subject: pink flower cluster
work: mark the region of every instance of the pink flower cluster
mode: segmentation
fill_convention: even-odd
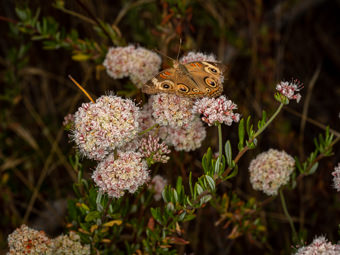
[[[202,121],[206,122],[210,126],[215,125],[218,123],[223,123],[230,126],[234,122],[238,122],[241,116],[237,113],[234,113],[233,110],[237,109],[237,105],[232,102],[231,100],[227,100],[225,96],[221,96],[217,98],[206,98],[198,99],[195,103],[193,108],[193,112],[202,115]]]
[[[117,96],[109,95],[98,98],[95,103],[83,103],[82,105],[74,115],[75,123],[73,134],[73,138],[82,154],[90,159],[101,160],[105,158],[110,153],[115,149],[123,146],[130,141],[135,138],[139,130],[139,125],[138,121],[139,115],[139,109],[130,99],[123,99]]]
[[[256,158],[252,160],[249,167],[250,177],[250,181],[252,185],[255,190],[261,190],[268,195],[277,195],[278,189],[282,186],[289,182],[289,178],[295,167],[295,161],[293,157],[289,155],[284,151],[280,151],[271,149],[269,151],[261,153]]]
[[[167,145],[163,142],[159,143],[160,138],[149,135],[147,138],[143,137],[140,143],[139,151],[146,160],[152,164],[156,162],[166,163],[169,159],[169,156],[167,156],[171,151],[169,150]]]
[[[339,193],[340,191],[340,163],[338,163],[338,166],[334,168],[334,171],[332,173],[333,177],[333,181],[334,187]]]
[[[69,235],[63,235],[59,236],[54,239],[50,239],[43,231],[38,231],[30,228],[25,225],[21,225],[21,227],[16,229],[15,231],[8,236],[8,240],[9,250],[8,255],[40,254],[51,255],[61,255],[65,254],[82,255],[90,255],[90,245],[81,245],[79,235],[73,232],[70,232]]]
[[[190,52],[185,56],[184,56],[180,59],[180,63],[185,64],[192,62],[199,61],[218,62],[213,54],[208,55],[198,52]]]
[[[114,47],[110,48],[103,63],[108,73],[112,78],[116,79],[126,77],[130,77],[131,81],[139,88],[146,82],[158,73],[161,63],[161,59],[159,55],[142,47],[136,47],[131,45],[126,47]]]
[[[295,255],[339,255],[340,253],[340,245],[334,244],[333,245],[330,241],[329,243],[326,238],[322,236],[318,237],[316,237],[310,245],[299,248]]]
[[[287,82],[281,81],[278,85],[277,83],[276,89],[279,93],[283,95],[290,100],[296,100],[298,104],[301,99],[301,97],[300,93],[295,94],[303,88],[303,84],[301,83],[297,80],[293,80],[292,82]]]
[[[164,132],[159,135],[164,139],[164,141],[168,144],[174,147],[176,151],[187,151],[187,152],[195,150],[200,147],[202,143],[206,136],[206,130],[199,118],[196,117],[189,123],[179,128],[173,128],[168,126]]]
[[[136,192],[137,188],[142,185],[149,180],[149,175],[148,166],[145,160],[143,160],[142,155],[137,152],[130,151],[126,152],[118,152],[118,158],[115,159],[113,154],[111,154],[99,163],[95,171],[92,176],[95,182],[99,187],[101,191],[107,193],[109,196],[118,198],[124,195],[125,191],[132,193]]]
[[[156,95],[151,96],[152,108],[153,112],[152,115],[157,123],[162,126],[169,126],[174,128],[182,126],[191,122],[194,116],[191,110],[193,104],[193,100],[189,98],[182,97],[172,94],[161,93]]]

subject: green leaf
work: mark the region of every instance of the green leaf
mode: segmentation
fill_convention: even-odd
[[[193,196],[193,192],[192,179],[192,172],[190,172],[189,175],[189,184],[190,192],[191,196]]]
[[[236,164],[235,167],[232,172],[233,173],[230,173],[225,179],[224,177],[224,181],[232,178],[237,175],[238,171],[238,167]]]
[[[232,153],[230,141],[228,140],[225,145],[225,149],[226,159],[228,166],[231,166],[232,164]]]
[[[94,220],[100,218],[100,214],[101,216],[100,212],[96,211],[91,211],[93,212],[90,212],[86,215],[85,220],[87,222],[93,221]]]
[[[319,164],[317,161],[310,169],[308,173],[306,174],[310,175],[316,172],[317,168],[318,168]]]
[[[216,186],[215,187],[215,182],[213,178],[211,176],[207,175],[205,177],[209,186],[212,191],[214,191]]]
[[[27,9],[23,9],[15,8],[15,11],[17,15],[20,20],[25,21],[29,18],[30,14],[30,10]]]
[[[176,190],[178,194],[181,194],[182,190],[182,186],[183,188],[182,183],[182,177],[179,176],[177,180],[176,186]]]

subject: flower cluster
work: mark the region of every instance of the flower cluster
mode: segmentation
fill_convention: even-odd
[[[340,245],[334,245],[330,242],[328,242],[326,238],[322,236],[318,237],[316,237],[310,245],[299,248],[295,255],[336,255],[340,254]]]
[[[188,152],[194,150],[202,146],[201,145],[206,136],[206,132],[205,128],[199,118],[194,118],[191,122],[179,128],[175,128],[169,127],[166,128],[165,132],[160,133],[161,138],[163,138],[166,143],[174,147],[176,151],[186,151]]]
[[[237,105],[232,102],[231,100],[227,100],[225,96],[221,96],[217,98],[206,98],[198,99],[195,103],[193,108],[193,112],[202,115],[202,121],[206,122],[210,126],[214,125],[218,123],[223,123],[230,126],[234,122],[238,122],[241,116],[237,113],[234,113],[233,110],[237,109]]]
[[[193,100],[189,98],[182,97],[172,94],[161,93],[156,95],[151,96],[152,103],[153,115],[155,122],[162,126],[169,126],[174,128],[182,126],[189,123],[194,117],[192,112]]]
[[[163,176],[157,175],[155,176],[154,176],[149,185],[148,188],[154,191],[155,192],[154,197],[155,200],[158,201],[160,200],[162,196],[162,192],[167,184],[167,180],[162,177]]]
[[[74,121],[74,114],[69,114],[71,113],[67,114],[64,118],[64,120],[62,124],[65,128],[69,127],[73,127]]]
[[[180,59],[180,63],[185,64],[196,61],[203,61],[218,62],[213,54],[208,55],[198,52],[190,52],[185,56],[184,56]]]
[[[169,160],[169,156],[167,156],[171,151],[169,150],[167,145],[163,142],[159,143],[159,137],[154,137],[150,135],[149,134],[148,138],[142,138],[140,145],[139,151],[149,164],[149,165],[153,164],[157,162],[165,163]]]
[[[54,239],[49,239],[43,231],[39,231],[32,229],[25,225],[21,225],[21,227],[17,229],[11,234],[8,237],[9,250],[8,255],[40,254],[51,255],[90,255],[90,245],[82,245],[80,242],[80,238],[75,232],[70,232],[69,235],[63,235],[59,236]]]
[[[118,158],[115,159],[113,154],[111,154],[98,164],[96,169],[92,176],[96,184],[99,186],[100,190],[108,194],[109,196],[118,198],[122,196],[127,191],[133,193],[142,185],[149,180],[149,175],[147,162],[142,159],[142,155],[140,153],[131,151],[125,152],[118,152]]]
[[[278,84],[276,86],[276,90],[282,95],[290,100],[296,100],[298,104],[301,99],[301,97],[300,93],[294,94],[299,91],[303,88],[303,84],[301,83],[297,80],[293,80],[292,82],[287,82],[282,81]]]
[[[90,253],[90,245],[82,245],[80,242],[80,236],[74,232],[71,231],[68,235],[61,235],[54,239],[53,240],[54,251],[53,255],[89,255]]]
[[[155,75],[156,75],[160,67],[161,63],[161,59],[159,55],[142,47],[135,47],[130,45],[126,47],[114,47],[110,48],[103,63],[108,73],[112,78],[116,79],[125,77],[129,77],[136,86],[140,88],[141,86]]]
[[[332,173],[333,177],[333,181],[334,187],[339,193],[340,191],[340,163],[338,163],[338,166],[334,168],[334,171]]]
[[[285,152],[271,149],[269,151],[259,154],[256,158],[251,161],[249,168],[250,176],[250,180],[252,185],[255,190],[261,190],[268,195],[277,195],[278,190],[281,186],[286,184],[289,180],[290,175],[293,171],[295,166],[295,162],[294,158],[289,155]]]
[[[32,229],[25,225],[23,225],[19,228],[18,228],[12,233],[8,236],[9,252],[7,253],[8,255],[31,254],[53,254],[52,243],[50,239],[46,235],[43,231],[39,231]]]
[[[81,153],[91,159],[100,160],[104,159],[107,155],[115,149],[124,145],[136,137],[139,130],[139,125],[138,121],[139,115],[139,109],[130,99],[123,99],[117,96],[109,95],[98,98],[95,103],[84,103],[75,114],[75,123],[73,135],[73,138],[79,148]]]

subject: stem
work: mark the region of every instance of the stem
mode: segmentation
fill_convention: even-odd
[[[298,238],[297,233],[294,226],[293,221],[287,209],[287,208],[284,196],[282,189],[281,188],[279,192],[280,194],[281,202],[284,213],[290,225],[293,235],[292,240],[293,238],[293,242],[299,241],[298,240]]]
[[[222,159],[222,128],[221,123],[218,123],[218,129],[219,145],[219,157],[221,161]]]
[[[113,199],[110,197],[109,197],[108,201],[103,213],[101,221],[103,222],[101,223],[103,223],[107,214],[108,209],[110,205],[111,204]]]
[[[160,124],[156,124],[138,133],[139,136],[143,135],[148,132],[155,128],[156,127],[160,126],[158,125]]]
[[[282,102],[276,111],[266,123],[263,127],[256,132],[252,138],[252,140],[253,140],[264,131],[269,124],[274,120],[283,107],[284,105]]]

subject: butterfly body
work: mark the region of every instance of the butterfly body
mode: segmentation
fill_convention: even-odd
[[[194,98],[207,97],[215,97],[220,95],[223,90],[223,73],[224,67],[222,64],[215,62],[201,61],[191,62],[186,64],[182,64],[178,61],[174,61],[173,67],[162,71],[142,86],[142,91],[147,94],[170,93],[181,96]]]

